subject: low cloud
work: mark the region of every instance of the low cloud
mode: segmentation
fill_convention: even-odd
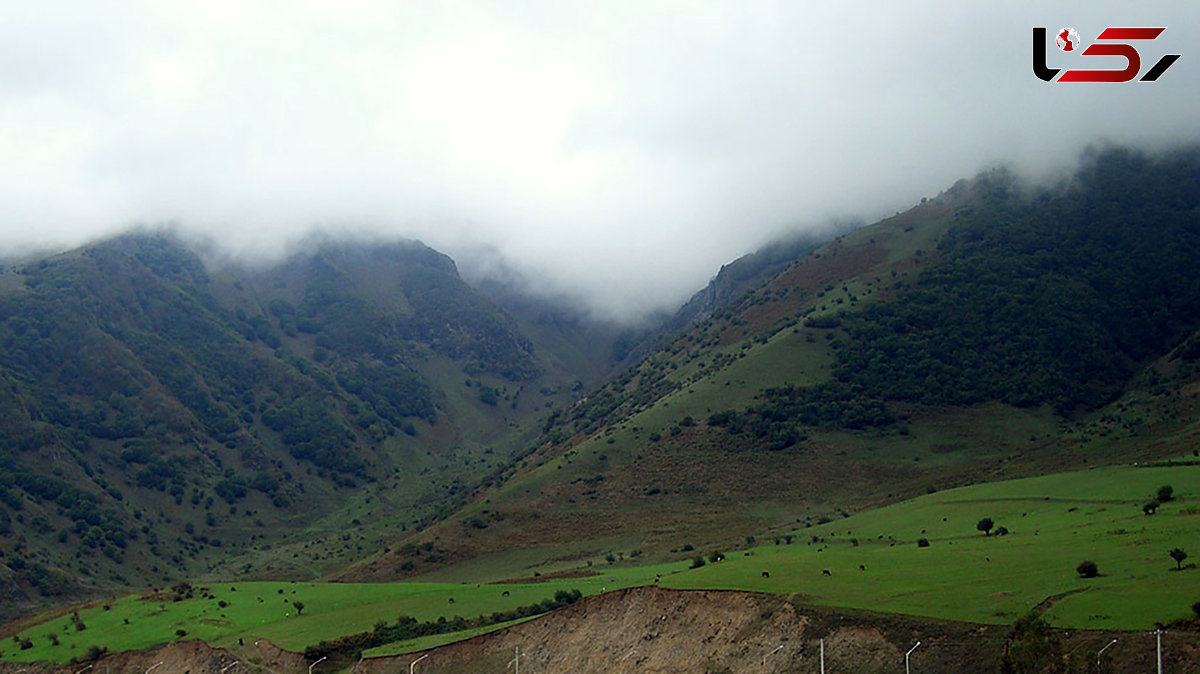
[[[1034,176],[1065,169],[1089,142],[1159,144],[1196,139],[1200,101],[1200,53],[1192,54],[1200,10],[1184,3],[874,3],[717,2],[545,3],[230,2],[10,3],[0,13],[0,250],[77,245],[138,223],[172,221],[242,257],[277,257],[315,230],[419,239],[448,252],[492,249],[549,295],[574,297],[599,315],[628,319],[676,304],[704,283],[721,264],[784,232],[853,217],[871,219],[902,209],[991,164],[1008,163]],[[1145,67],[1164,52],[1184,55],[1158,82],[1111,85],[1046,84],[1030,70],[1031,27],[1075,27],[1086,42],[1107,26],[1167,26],[1154,43],[1139,43]],[[1051,65],[1085,67],[1089,61],[1050,48]],[[1093,67],[1121,67],[1106,57],[1091,57]]]

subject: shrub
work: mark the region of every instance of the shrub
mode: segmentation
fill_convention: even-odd
[[[699,568],[705,566],[706,562],[702,556],[696,556],[692,561],[689,567],[690,569],[694,569]],[[1197,605],[1200,605],[1200,602],[1197,602]]]
[[[1173,500],[1173,487],[1170,485],[1163,485],[1157,490],[1156,497],[1159,502],[1164,503]]]
[[[923,548],[929,547],[931,542],[926,538],[920,538],[917,542],[917,546]]]
[[[1093,578],[1099,575],[1097,564],[1093,561],[1085,560],[1078,565],[1076,569],[1079,576],[1083,578]]]

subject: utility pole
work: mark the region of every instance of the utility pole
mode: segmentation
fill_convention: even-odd
[[[519,674],[519,669],[520,645],[514,647],[514,658],[507,664],[514,667],[514,674]],[[507,665],[506,668],[507,671]]]
[[[1104,651],[1113,645],[1117,643],[1118,639],[1114,638],[1097,653],[1096,660],[1097,670],[1099,670],[1101,663],[1101,657]]]
[[[916,650],[921,644],[921,641],[917,641],[915,645],[905,654],[905,666],[906,674],[910,674],[909,662],[909,658],[912,652]]]
[[[1158,674],[1162,674],[1163,670],[1162,661],[1162,652],[1161,637],[1164,631],[1160,628],[1156,628],[1155,632],[1157,639],[1157,670]]]
[[[413,674],[415,670],[415,665],[422,660],[430,656],[429,652],[425,654],[410,663],[409,670],[409,674]]]
[[[313,668],[318,664],[328,658],[328,656],[324,656],[309,665],[308,670],[308,674],[312,674]]]
[[[820,674],[825,674],[824,647],[824,639],[820,638]]]

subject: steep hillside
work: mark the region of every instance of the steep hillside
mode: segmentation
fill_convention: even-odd
[[[247,576],[314,576],[373,550],[378,542],[451,513],[475,486],[530,447],[547,406],[574,399],[582,377],[520,331],[511,316],[462,282],[451,259],[419,244],[327,245],[266,270],[209,265],[170,235],[127,236],[59,256],[4,270],[0,277],[0,419],[5,440],[0,455],[0,610],[10,617],[27,602],[217,572]]]
[[[722,266],[706,287],[693,295],[662,328],[666,330],[681,330],[710,317],[716,312],[745,294],[755,290],[764,283],[778,274],[796,259],[814,250],[822,243],[834,238],[832,234],[825,236],[817,234],[794,234],[772,242],[755,251]],[[848,231],[854,228],[846,226],[837,228],[842,231]]]
[[[539,452],[527,458],[507,482],[419,539],[444,549],[449,559],[477,559],[452,569],[426,571],[431,579],[545,573],[641,556],[678,558],[694,548],[719,546],[947,486],[1073,467],[1190,452],[1200,433],[1193,334],[1200,326],[1200,210],[1200,152],[1190,149],[1152,156],[1119,148],[1091,153],[1070,182],[1027,188],[1003,170],[961,183],[909,211],[844,236],[788,264],[778,275],[690,328],[665,337],[650,357],[552,418]],[[391,577],[411,556],[403,548],[373,559],[352,577]]]

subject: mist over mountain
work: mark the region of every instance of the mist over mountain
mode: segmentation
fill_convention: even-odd
[[[1069,169],[1087,143],[1108,141],[1152,147],[1197,136],[1200,74],[1187,50],[1200,10],[1189,3],[947,4],[940,2],[815,7],[807,4],[717,2],[698,7],[617,2],[591,6],[530,2],[497,8],[473,1],[435,7],[390,3],[283,6],[253,3],[186,6],[137,1],[111,6],[56,0],[0,8],[0,117],[7,129],[0,156],[0,253],[36,248],[70,249],[139,223],[178,222],[183,229],[242,257],[278,260],[313,231],[420,240],[453,256],[472,246],[490,246],[549,295],[565,295],[601,318],[631,321],[678,307],[722,265],[773,239],[844,217],[871,221],[908,208],[959,178],[999,163],[1039,178]],[[1108,25],[1165,25],[1164,35],[1138,47],[1146,64],[1165,52],[1184,55],[1158,82],[1100,86],[1047,84],[1030,72],[1030,28],[1072,26],[1087,41]],[[1054,67],[1076,67],[1087,58],[1050,47]]]

